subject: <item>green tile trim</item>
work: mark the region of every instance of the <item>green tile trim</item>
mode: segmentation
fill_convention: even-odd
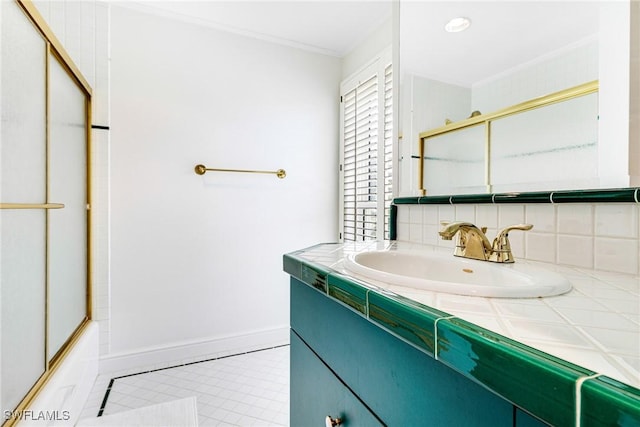
[[[297,251],[283,256],[284,271],[306,284],[311,286],[326,294],[327,292],[327,277],[331,271],[316,264],[312,264],[296,256],[296,254],[299,254],[304,251]]]
[[[592,190],[565,191],[553,192],[552,199],[554,203],[595,203],[618,202],[637,202],[636,195],[639,189],[629,188],[622,189]]]
[[[608,426],[640,426],[640,390],[607,377],[602,376],[583,382],[581,390],[581,400],[580,427]]]
[[[447,314],[425,306],[413,306],[393,299],[373,291],[370,291],[368,299],[368,304],[369,320],[389,331],[400,338],[412,344],[429,355],[433,355],[435,346],[434,343],[434,326],[436,319],[446,316]]]
[[[311,265],[308,261],[300,256],[306,252],[315,248],[327,245],[327,243],[320,243],[306,248],[288,253],[283,255],[283,270],[287,273],[301,280],[301,266],[305,264],[317,269],[320,272],[326,276],[329,272],[329,270],[316,264]]]
[[[399,197],[393,199],[393,204],[397,205],[408,204],[418,204],[418,201],[419,197]]]
[[[397,205],[408,204],[451,204],[451,196],[447,195],[441,196],[432,196],[410,197],[402,197],[393,199],[393,203]]]
[[[292,254],[285,254],[283,257],[283,270],[287,273],[297,278],[301,277],[300,269],[302,264],[301,261]]]
[[[493,194],[472,194],[470,195],[454,195],[450,197],[450,204],[470,204],[493,203]]]
[[[394,241],[392,240],[396,240],[397,236],[397,205],[393,204],[390,206],[389,219],[389,240]]]
[[[513,193],[495,194],[493,198],[493,203],[552,203],[551,192],[529,192],[527,193]]]
[[[443,195],[441,196],[426,196],[418,197],[417,200],[417,204],[450,204],[451,202],[451,196],[447,195]]]
[[[576,393],[575,384],[579,378],[593,374],[593,372],[529,347],[460,319],[438,321],[438,359],[462,374],[478,382],[519,407],[552,425],[572,426],[575,422]]]
[[[328,277],[328,295],[343,303],[365,316],[367,315],[367,295],[368,289],[362,286],[355,284],[348,279],[342,276],[334,274],[330,274]]]
[[[327,292],[327,273],[323,272],[318,269],[311,267],[305,264],[302,264],[301,269],[301,273],[300,280],[309,285],[321,291],[326,294]]]
[[[418,197],[400,197],[393,200],[395,205],[436,204],[457,204],[474,203],[478,204],[491,203],[495,204],[508,203],[635,203],[640,203],[640,187],[633,187],[629,188],[551,191],[537,192],[525,192],[455,195],[424,196]]]

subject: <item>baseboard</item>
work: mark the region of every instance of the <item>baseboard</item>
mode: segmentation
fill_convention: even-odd
[[[230,336],[215,337],[196,341],[174,343],[170,345],[138,349],[134,351],[107,355],[99,359],[99,374],[122,374],[127,371],[131,373],[140,368],[155,369],[201,360],[220,357],[288,344],[289,340],[289,327],[281,327],[267,330],[256,331]]]

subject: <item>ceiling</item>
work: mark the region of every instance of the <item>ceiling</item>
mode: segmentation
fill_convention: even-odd
[[[505,71],[561,50],[569,46],[595,40],[599,26],[599,11],[608,1],[530,1],[522,0],[500,1],[477,1],[402,1],[400,8],[400,64],[403,70],[437,80],[468,87],[477,82],[488,79]],[[466,31],[458,33],[447,33],[443,28],[450,19],[460,16],[467,17],[471,20],[471,25]]]
[[[342,58],[364,41],[381,25],[392,17],[391,1],[381,0],[317,0],[313,1],[297,0],[274,1],[266,0],[237,0],[233,1],[205,0],[160,1],[156,0],[127,0],[113,3],[171,16],[223,30],[254,37]]]
[[[394,0],[400,7],[400,64],[402,70],[464,86],[468,86],[568,45],[595,38],[598,30],[599,8],[605,3],[620,3],[615,1],[545,0],[465,0]],[[180,1],[156,0],[115,0],[119,4],[165,15],[219,29],[338,57],[343,57],[368,38],[374,31],[391,18],[393,1],[385,0],[184,0]],[[451,34],[443,30],[444,24],[455,16],[467,16],[473,21],[471,26],[466,32]]]

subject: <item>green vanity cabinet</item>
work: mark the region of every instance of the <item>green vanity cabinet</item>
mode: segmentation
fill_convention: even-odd
[[[506,426],[537,427],[546,425],[516,408],[510,403],[407,343],[368,321],[365,317],[331,298],[322,292],[292,277],[291,282],[291,426],[303,427],[321,425],[326,415],[343,416],[345,426],[453,426],[495,427]],[[335,398],[331,403],[328,397],[335,394]]]

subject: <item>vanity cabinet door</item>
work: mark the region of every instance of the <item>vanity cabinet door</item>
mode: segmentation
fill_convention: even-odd
[[[327,416],[343,420],[340,426],[385,426],[377,418],[333,373],[292,330],[291,335],[291,354],[290,379],[292,392],[290,398],[290,426],[323,426]]]

